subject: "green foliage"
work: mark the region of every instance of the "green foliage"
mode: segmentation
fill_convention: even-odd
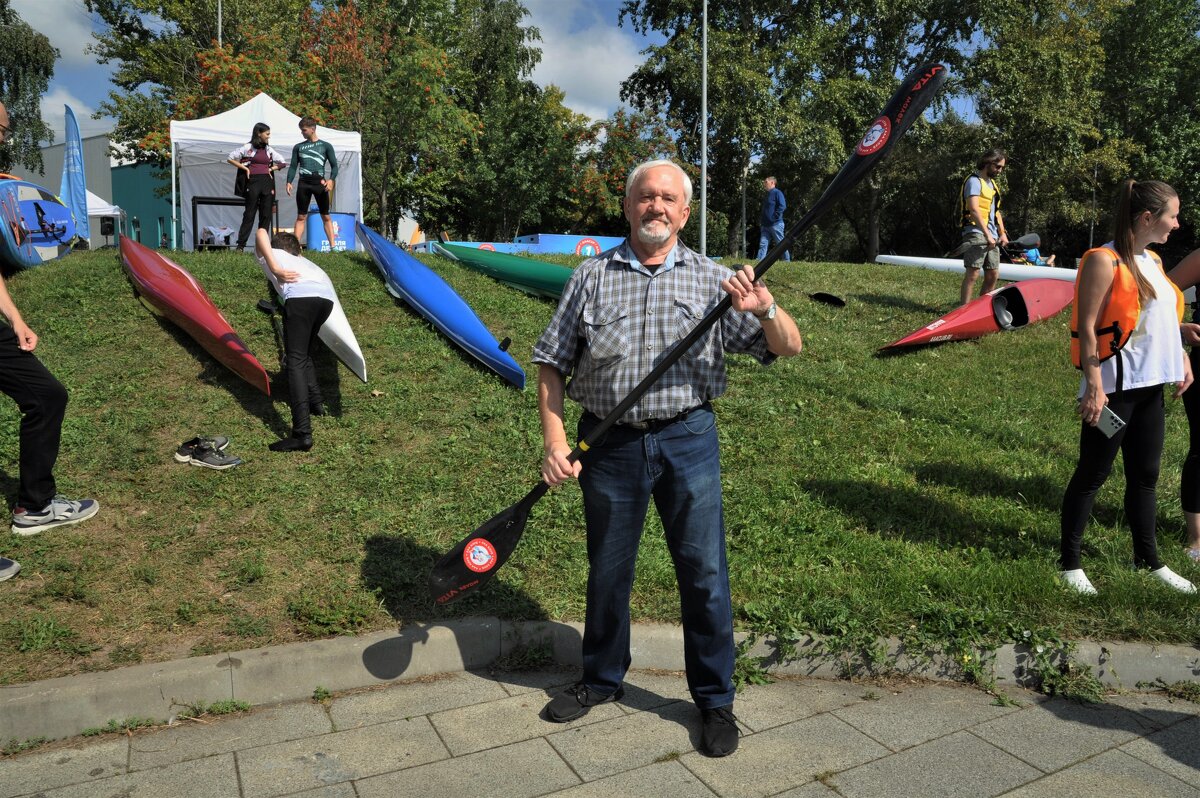
[[[332,700],[333,694],[328,689],[319,685],[313,689],[312,701],[319,703],[326,704]]]
[[[59,54],[46,36],[33,30],[10,6],[10,0],[0,0],[0,98],[9,114],[11,131],[6,145],[0,147],[0,172],[8,172],[15,164],[40,173],[43,167],[40,142],[52,139],[52,133],[41,117],[40,102],[53,75],[55,62]]]
[[[1155,689],[1161,691],[1171,698],[1184,700],[1194,703],[1200,704],[1200,682],[1188,681],[1180,681],[1168,683],[1160,677],[1152,682],[1139,682],[1137,686],[1141,689]]]
[[[45,737],[35,737],[20,741],[15,738],[10,738],[8,742],[0,750],[0,756],[12,756],[19,753],[36,748],[50,741]]]
[[[335,578],[331,584],[302,589],[287,601],[287,612],[309,635],[317,636],[351,634],[360,629],[375,613],[377,606],[371,598],[342,581]]]
[[[253,708],[248,702],[232,699],[226,699],[213,702],[208,702],[201,700],[195,702],[183,704],[183,709],[178,715],[178,719],[199,718],[205,716],[220,716],[248,712]]]
[[[89,727],[82,730],[80,734],[85,737],[98,736],[105,734],[120,733],[126,733],[141,728],[147,728],[164,725],[163,721],[133,716],[119,721],[111,718],[104,726],[96,727]]]
[[[751,656],[750,651],[759,638],[755,635],[751,635],[741,641],[736,647],[733,681],[736,690],[740,691],[748,685],[764,685],[772,682],[770,675],[761,662]]]

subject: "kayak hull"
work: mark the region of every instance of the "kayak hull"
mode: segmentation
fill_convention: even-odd
[[[11,268],[31,268],[67,255],[76,236],[75,220],[71,212],[50,190],[26,181],[4,178],[0,183],[0,259]]]
[[[452,244],[436,243],[436,250],[462,263],[469,268],[488,275],[506,284],[534,295],[555,299],[560,298],[574,270],[567,267],[509,254]]]
[[[365,361],[360,348],[340,301],[335,301],[332,312],[317,334],[320,339],[348,369],[358,377],[363,383],[367,382]]]
[[[177,325],[219,362],[266,395],[270,397],[270,383],[266,371],[235,332],[195,278],[179,265],[158,253],[122,235],[118,241],[123,266],[137,294],[150,309]]]
[[[913,346],[976,338],[992,333],[1021,328],[1055,316],[1073,301],[1074,284],[1054,279],[1037,279],[1018,282],[999,288],[972,301],[914,332],[880,349],[884,351]]]
[[[389,292],[394,296],[403,300],[459,346],[488,368],[518,388],[524,388],[525,373],[513,358],[501,346],[472,309],[442,278],[415,258],[360,222],[357,226],[358,234],[383,276]]]
[[[1001,263],[999,269],[999,279],[1011,281],[1020,281],[1034,279],[1047,279],[1073,283],[1076,278],[1076,269]],[[957,259],[888,255],[879,255],[875,258],[877,263],[893,265],[917,267],[932,270],[963,274],[965,270],[962,259]]]

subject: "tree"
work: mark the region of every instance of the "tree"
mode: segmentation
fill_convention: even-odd
[[[168,122],[178,116],[178,98],[198,93],[201,71],[198,55],[215,47],[218,37],[218,20],[212,0],[84,0],[86,9],[100,18],[106,29],[94,34],[96,41],[89,47],[101,63],[117,64],[112,80],[116,88],[98,109],[117,120],[111,137],[115,154],[132,161],[165,164],[169,158]],[[297,53],[298,21],[302,12],[311,5],[307,0],[272,0],[268,14],[258,0],[223,0],[222,42],[234,57],[253,45],[257,36],[271,41],[271,53],[260,57],[262,66],[284,63]],[[273,86],[261,85],[258,90],[271,91]]]
[[[41,117],[40,101],[53,75],[54,66],[59,54],[46,36],[36,32],[9,7],[9,0],[0,0],[0,98],[9,113],[12,130],[8,145],[0,148],[0,171],[6,171],[17,163],[28,169],[42,172],[43,165],[39,142],[52,140],[52,133]]]
[[[1097,171],[1120,174],[1125,171],[1129,148],[1118,139],[1101,133],[1101,79],[1105,68],[1100,36],[1115,7],[1124,0],[1045,0],[1032,4],[1018,0],[1000,0],[991,4],[982,26],[991,46],[978,51],[967,80],[976,93],[980,118],[996,136],[989,146],[1005,145],[1011,158],[1006,174],[1005,221],[1012,237],[1034,230],[1069,226],[1079,229],[1089,218],[1092,180]]]
[[[527,11],[518,0],[460,0],[455,5],[457,20],[440,28],[438,41],[446,48],[450,59],[456,103],[477,119],[477,135],[458,150],[457,179],[452,192],[423,201],[421,220],[429,226],[451,228],[459,235],[506,241],[544,219],[561,221],[563,214],[553,215],[551,209],[568,203],[569,183],[574,172],[579,149],[588,139],[587,120],[564,107],[562,92],[555,87],[539,88],[528,78],[541,56],[534,44],[541,36],[536,28],[521,26]]]
[[[1139,179],[1161,179],[1171,184],[1180,194],[1183,218],[1194,228],[1200,225],[1200,118],[1195,111],[1196,98],[1200,92],[1200,6],[1193,0],[1141,0],[1119,6],[1098,43],[1104,67],[1098,86],[1100,93],[1099,127],[1106,138],[1119,138],[1131,148],[1128,172],[1110,172],[1100,189],[1107,200],[1119,180],[1129,175]],[[1193,237],[1173,236],[1176,255],[1192,247]]]
[[[775,173],[785,185],[814,187],[790,197],[792,205],[810,203],[894,89],[898,78],[922,60],[941,60],[954,67],[962,62],[958,46],[970,33],[978,3],[943,0],[898,0],[889,3],[768,0],[709,0],[709,195],[718,211],[739,219],[742,176],[757,161],[759,174]],[[679,135],[680,156],[695,164],[699,161],[700,105],[700,6],[688,0],[625,0],[620,15],[640,31],[657,30],[668,36],[667,44],[650,48],[649,59],[623,85],[622,96],[639,109],[658,112]],[[881,184],[875,179],[868,184],[860,246],[871,258],[877,250]]]

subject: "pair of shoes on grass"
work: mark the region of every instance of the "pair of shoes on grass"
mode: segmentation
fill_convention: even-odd
[[[715,708],[701,709],[701,730],[700,753],[710,757],[722,757],[733,753],[738,747],[739,731],[731,705]],[[563,723],[583,717],[592,707],[620,700],[624,694],[624,687],[620,685],[614,693],[606,695],[594,693],[583,682],[578,682],[552,699],[545,708],[546,718],[554,722]]]
[[[23,536],[32,536],[49,529],[78,523],[94,516],[99,510],[99,503],[93,499],[71,500],[57,494],[45,507],[39,510],[33,510],[19,506],[14,508],[12,516],[12,533]]]
[[[1060,572],[1059,577],[1067,587],[1082,595],[1096,595],[1097,591],[1082,569],[1073,569]],[[1181,592],[1191,594],[1197,592],[1195,585],[1166,566],[1148,572],[1149,574],[1170,587]]]
[[[231,441],[225,436],[200,436],[184,442],[177,450],[174,457],[177,462],[218,470],[226,470],[242,463],[241,457],[226,455],[224,451]]]

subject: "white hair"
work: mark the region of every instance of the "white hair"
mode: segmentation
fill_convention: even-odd
[[[693,194],[692,181],[686,172],[676,162],[666,159],[657,159],[642,163],[633,169],[627,177],[625,191],[626,197],[630,196],[632,188],[644,173],[651,169],[659,167],[671,167],[679,173],[683,182],[685,205],[690,205]]]

